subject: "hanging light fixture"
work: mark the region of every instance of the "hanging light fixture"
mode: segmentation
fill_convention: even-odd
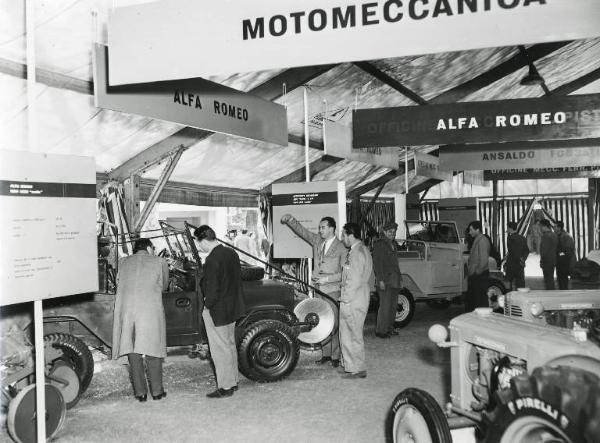
[[[527,61],[529,67],[529,71],[527,75],[521,79],[520,84],[526,86],[540,85],[544,84],[544,80],[539,73],[533,62],[530,58],[524,46],[519,46],[520,51],[525,57]]]

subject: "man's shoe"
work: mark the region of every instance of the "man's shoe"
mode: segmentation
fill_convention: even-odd
[[[144,395],[136,396],[134,397],[140,402],[146,402],[147,400],[147,396],[145,393]]]
[[[234,388],[226,389],[219,388],[214,391],[206,395],[206,397],[211,398],[218,398],[231,397],[234,392]]]
[[[393,329],[390,333],[390,335],[399,335],[400,333],[401,332],[397,329]]]
[[[235,385],[231,388],[233,391],[238,391],[238,385],[237,384]]]
[[[340,360],[338,359],[333,359],[331,360],[333,368],[338,368],[340,364]]]
[[[315,361],[316,364],[323,364],[328,362],[332,360],[330,356],[324,356],[319,360]]]
[[[167,396],[167,395],[166,391],[163,391],[163,392],[157,395],[152,395],[153,400],[159,400]]]
[[[350,373],[346,373],[342,375],[342,378],[347,379],[354,379],[363,378],[363,379],[367,377],[367,372],[365,371],[358,371],[360,372]]]
[[[390,335],[389,334],[377,333],[376,332],[376,337],[385,339],[390,338]]]

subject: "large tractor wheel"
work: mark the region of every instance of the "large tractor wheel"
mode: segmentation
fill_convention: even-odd
[[[261,320],[252,324],[242,333],[238,350],[238,360],[240,372],[249,379],[259,382],[272,382],[277,381],[289,375],[295,368],[299,358],[300,349],[296,335],[290,326],[282,322],[274,320]]]
[[[397,309],[394,322],[394,328],[402,328],[409,324],[412,319],[414,315],[415,309],[415,302],[411,292],[404,288],[398,293],[398,300]]]
[[[88,388],[94,373],[94,363],[92,355],[89,349],[85,343],[79,339],[68,334],[60,333],[53,333],[45,336],[44,341],[45,347],[56,349],[62,354],[60,357],[50,359],[53,365],[57,363],[57,360],[62,360],[72,367],[78,375],[80,382],[80,395]]]
[[[412,388],[408,388],[397,395],[393,403],[388,420],[388,438],[395,443],[452,443],[452,438],[447,420],[441,408],[432,396],[423,390]]]
[[[520,443],[540,441],[575,443],[588,443],[597,442],[600,435],[600,377],[584,370],[565,366],[536,368],[531,375],[525,374],[512,378],[510,389],[500,393],[498,405],[494,411],[486,417],[487,428],[485,432],[485,443]]]
[[[10,402],[8,407],[7,422],[7,427],[10,435],[16,443],[35,443],[37,440],[36,383],[27,386],[19,392]],[[61,428],[64,422],[66,414],[66,409],[64,400],[61,393],[58,388],[49,384],[45,384],[45,411],[46,435],[48,440],[52,440]]]

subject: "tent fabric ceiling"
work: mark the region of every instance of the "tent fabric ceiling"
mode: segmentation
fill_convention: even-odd
[[[96,158],[98,172],[109,172],[130,158],[182,129],[178,124],[95,108],[92,95],[39,84],[35,92],[37,115],[37,152],[90,155]],[[260,189],[304,166],[304,147],[293,143],[283,147],[215,133],[186,149],[170,180],[194,184],[252,189]],[[62,74],[79,81],[92,82],[91,49],[93,41],[106,41],[106,19],[112,7],[146,2],[148,0],[36,0],[36,63],[38,68],[53,73]],[[310,138],[313,146],[323,145],[321,122],[326,111],[325,118],[350,126],[352,109],[416,105],[413,101],[389,85],[361,69],[360,64],[342,63],[303,83],[308,91]],[[516,46],[376,60],[368,63],[428,102],[518,56]],[[535,63],[551,91],[600,68],[600,38],[572,42],[538,59]],[[28,149],[28,111],[26,80],[0,70],[0,149]],[[26,64],[25,0],[0,2],[0,62]],[[527,66],[506,73],[457,99],[463,101],[476,101],[543,96],[543,88],[520,86],[519,81],[527,72]],[[315,175],[314,180],[345,180],[349,191],[388,174],[390,170],[344,159]],[[275,101],[287,106],[289,133],[297,141],[304,135],[303,87],[298,87],[283,95],[283,84],[282,93]],[[270,70],[208,78],[213,81],[248,92],[286,70]],[[401,192],[404,187],[403,171],[398,171],[398,177],[385,184],[383,194]],[[582,93],[600,93],[600,80],[583,85]],[[323,150],[310,148],[308,161],[315,161],[323,155]],[[144,170],[144,178],[158,178],[162,168]],[[426,152],[434,150],[437,146],[421,146],[410,150]],[[411,184],[420,183],[424,179],[411,177]]]

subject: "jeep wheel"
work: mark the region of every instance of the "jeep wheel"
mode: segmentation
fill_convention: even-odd
[[[452,438],[447,420],[441,408],[432,396],[426,392],[415,388],[408,388],[397,395],[393,402],[388,421],[388,431],[390,439],[395,443],[405,442],[426,443],[452,443]]]
[[[490,281],[486,290],[486,294],[488,299],[488,306],[494,310],[501,309],[498,304],[498,297],[506,293],[506,291],[503,284],[497,281]]]
[[[397,309],[394,322],[394,328],[402,328],[409,324],[412,319],[414,315],[415,309],[415,302],[411,292],[404,288],[398,293],[398,300]]]
[[[274,320],[261,320],[250,325],[242,334],[238,350],[239,369],[242,374],[249,379],[259,382],[272,382],[277,381],[289,375],[295,368],[299,358],[300,350],[296,335],[290,326],[282,322]]]
[[[495,410],[486,417],[487,425],[485,443],[521,443],[535,441],[552,441],[572,443],[596,442],[600,431],[600,378],[596,375],[578,368],[560,366],[536,368],[531,375],[525,374],[515,377],[511,381],[511,388],[499,394],[499,403]]]
[[[89,349],[84,342],[77,338],[68,334],[60,333],[53,333],[45,336],[44,341],[45,347],[57,349],[63,353],[59,358],[50,358],[53,365],[56,360],[60,360],[64,361],[76,371],[80,381],[80,395],[88,388],[94,373],[94,363],[92,355]]]

